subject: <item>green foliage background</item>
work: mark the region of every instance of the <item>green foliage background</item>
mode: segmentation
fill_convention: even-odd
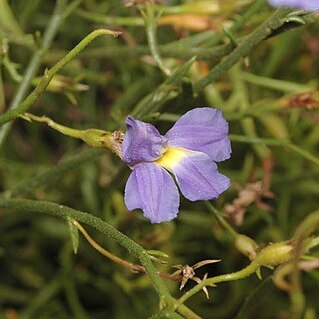
[[[204,202],[192,203],[182,198],[178,219],[168,223],[153,225],[138,211],[128,212],[123,202],[123,189],[130,170],[111,151],[90,148],[78,140],[62,135],[43,124],[25,121],[13,114],[11,126],[0,116],[0,253],[0,318],[12,319],[19,318],[95,318],[182,318],[301,318],[310,319],[318,317],[319,274],[317,269],[302,273],[298,299],[304,301],[299,309],[293,294],[279,289],[271,280],[274,270],[262,268],[262,281],[254,273],[242,280],[224,283],[209,289],[210,300],[201,292],[185,302],[198,316],[180,310],[180,315],[164,307],[160,316],[159,298],[148,275],[132,273],[102,256],[80,235],[78,253],[74,255],[68,227],[66,220],[33,212],[49,212],[26,199],[55,202],[95,216],[110,224],[147,250],[159,250],[169,255],[168,265],[155,264],[156,268],[165,273],[175,272],[171,265],[192,265],[205,259],[222,259],[220,263],[204,266],[195,272],[201,279],[207,271],[209,277],[235,272],[251,262],[236,247],[233,234],[223,223],[228,220],[225,209],[248,184],[271,177],[270,189],[274,198],[257,197],[271,208],[267,209],[256,200],[248,203],[242,224],[233,226],[236,232],[254,239],[261,247],[293,238],[297,228],[319,205],[319,97],[318,86],[319,64],[319,23],[316,14],[287,9],[274,10],[265,1],[165,1],[154,6],[150,3],[126,8],[123,1],[103,0],[12,1],[0,0],[0,113],[4,114],[12,105],[19,108],[23,99],[41,80],[40,76],[93,30],[101,28],[123,31],[120,37],[102,36],[97,38],[59,72],[63,82],[54,77],[44,93],[24,110],[39,115],[46,115],[58,123],[78,129],[95,128],[109,131],[123,130],[125,117],[129,114],[153,123],[165,134],[178,117],[190,109],[208,105],[220,108],[229,122],[233,152],[231,159],[219,165],[221,172],[232,178],[232,187],[210,206]],[[120,246],[95,224],[84,226],[91,236],[111,253],[136,264],[138,253],[130,253]],[[175,299],[196,284],[190,280],[181,292],[177,281],[161,280]],[[318,229],[311,233],[314,248],[308,253],[315,261],[318,256]],[[63,207],[52,206],[50,213],[65,217]],[[162,18],[174,14],[173,22],[162,26]],[[209,2],[221,7],[210,11]],[[177,21],[190,22],[189,26],[179,25]],[[204,27],[198,31],[199,24],[204,22]],[[169,69],[174,75],[164,74]],[[71,217],[77,219],[76,211]]]

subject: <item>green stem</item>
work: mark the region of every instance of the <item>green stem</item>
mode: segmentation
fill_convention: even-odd
[[[123,247],[134,256],[139,259],[141,263],[145,268],[154,286],[160,297],[162,307],[165,307],[172,303],[173,299],[167,289],[161,278],[159,277],[157,269],[154,266],[147,252],[139,245],[109,224],[97,217],[80,211],[75,210],[69,207],[46,201],[39,201],[23,199],[4,199],[2,198],[0,202],[0,207],[3,208],[13,209],[21,211],[30,211],[48,214],[66,219],[69,217],[77,221],[84,223],[93,227],[104,234],[110,237]]]
[[[128,26],[140,26],[140,27],[144,26],[144,22],[142,18],[140,17],[129,17],[113,16],[109,16],[95,12],[89,12],[81,9],[77,9],[76,14],[85,19],[89,21],[92,21],[96,23],[107,25]]]
[[[90,129],[80,130],[68,127],[60,124],[45,116],[40,117],[29,113],[25,113],[20,117],[28,121],[35,121],[45,123],[50,127],[59,132],[67,136],[75,138],[80,139],[92,147],[99,148],[104,148],[108,149],[112,151],[122,159],[122,145],[121,140],[116,138],[116,137],[112,132],[96,129]],[[124,135],[120,131],[119,134]]]
[[[242,41],[239,44],[232,52],[207,75],[196,83],[195,82],[194,89],[194,93],[199,93],[205,87],[210,83],[220,76],[234,65],[244,57],[248,55],[253,48],[259,43],[268,37],[276,30],[283,26],[286,22],[287,15],[293,11],[290,9],[284,8],[280,8],[267,20]]]
[[[63,12],[65,8],[66,4],[66,0],[57,0],[55,8],[52,16],[48,24],[43,36],[43,40],[40,49],[35,52],[32,57],[26,69],[26,71],[22,81],[13,99],[7,112],[0,116],[0,120],[4,116],[5,121],[1,122],[0,126],[5,123],[16,117],[10,118],[10,113],[14,115],[16,110],[25,96],[31,85],[31,81],[36,74],[40,66],[43,55],[46,53],[58,31],[58,29],[61,24],[63,20]],[[0,147],[1,147],[12,125],[8,124],[0,128]],[[8,113],[9,117],[8,120],[5,120]]]
[[[277,146],[284,147],[300,155],[315,164],[319,166],[319,157],[318,157],[294,144],[293,144],[288,141],[275,139],[259,138],[245,136],[239,135],[230,134],[230,139],[235,142],[254,144],[263,144],[273,146]]]
[[[151,2],[146,2],[145,5],[146,12],[142,12],[144,18],[148,43],[150,50],[151,53],[159,67],[167,76],[171,75],[171,70],[165,67],[161,57],[157,41],[156,33],[157,27],[157,17],[156,19],[154,12],[155,14],[154,7],[155,5],[153,1],[149,1]]]
[[[239,235],[239,233],[235,231],[235,229],[224,219],[222,215],[210,202],[206,201],[205,203],[210,212],[212,212],[217,220],[229,233],[234,239],[238,237]]]
[[[241,71],[239,77],[244,80],[255,85],[256,85],[264,87],[281,91],[289,92],[294,93],[300,93],[308,91],[315,89],[315,87],[307,86],[309,85],[304,85],[293,82],[286,81],[269,78],[252,74],[247,72]]]
[[[239,113],[243,114],[247,112],[247,111],[251,109],[249,98],[248,89],[245,82],[241,79],[240,75],[242,71],[239,64],[230,69],[230,74],[234,83],[234,93],[238,100],[239,107],[240,111]],[[245,134],[250,137],[258,137],[257,135],[255,123],[253,117],[250,117],[241,119],[241,125]],[[256,153],[262,161],[267,158],[271,157],[271,152],[267,146],[263,144],[254,144],[253,147]]]
[[[296,230],[294,235],[295,243],[295,253],[293,261],[293,269],[291,273],[291,277],[292,289],[290,297],[291,299],[291,319],[301,319],[305,308],[306,302],[303,292],[300,273],[300,267],[298,267],[298,263],[303,252],[304,244],[305,239],[309,237],[319,226],[319,210],[316,210],[306,217],[301,223]]]
[[[208,286],[213,286],[218,283],[231,281],[243,279],[255,273],[256,271],[260,266],[259,264],[253,261],[247,266],[239,271],[227,274],[221,275],[204,280],[185,293],[181,298],[177,300],[176,304],[175,304],[177,307],[186,302],[186,300],[187,300],[205,287]]]
[[[161,56],[168,57],[183,59],[189,59],[194,56],[196,56],[198,60],[216,60],[220,59],[228,54],[232,51],[233,47],[231,44],[220,45],[212,48],[188,47],[179,47],[178,44],[174,46],[175,41],[164,45],[159,45],[159,51]],[[83,57],[88,58],[115,57],[123,57],[127,58],[151,54],[149,46],[139,45],[135,47],[130,47],[123,45],[118,45],[115,47],[110,48],[108,47],[100,47],[91,49],[84,53],[83,52]],[[55,53],[48,57],[49,62],[58,55],[61,55],[60,51]]]
[[[188,319],[202,319],[202,317],[201,317],[195,313],[187,307],[185,305],[181,304],[182,305],[178,306],[177,311],[178,312],[182,315]]]
[[[40,96],[44,91],[50,82],[54,75],[58,72],[69,62],[73,59],[88,45],[97,37],[104,35],[111,35],[116,36],[121,33],[114,31],[106,29],[99,29],[92,32],[88,35],[49,70],[45,71],[43,76],[41,80],[32,92],[17,107],[10,110],[0,116],[0,126],[8,122],[13,120],[28,110],[31,106]]]
[[[232,33],[236,32],[237,30],[253,17],[255,17],[257,12],[258,14],[262,8],[266,3],[266,1],[264,0],[257,0],[252,3],[252,4],[245,13],[241,16],[239,20],[236,21],[232,27],[228,30]],[[214,37],[211,37],[211,40],[206,43],[205,42],[205,47],[209,46],[213,46],[219,43],[225,36],[224,32]]]

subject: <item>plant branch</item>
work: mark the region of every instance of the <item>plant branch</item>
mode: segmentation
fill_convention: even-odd
[[[90,33],[59,61],[50,69],[45,71],[43,76],[41,80],[36,87],[16,108],[12,108],[4,114],[0,116],[0,126],[8,122],[13,120],[28,110],[35,101],[39,98],[46,88],[52,79],[54,75],[60,71],[65,65],[73,59],[88,45],[96,38],[103,35],[108,35],[117,36],[121,33],[119,32],[106,29],[99,29]]]
[[[243,279],[253,274],[260,268],[259,264],[253,261],[247,266],[239,271],[210,278],[203,280],[202,282],[195,286],[184,294],[179,300],[178,298],[176,305],[177,307],[184,303],[187,300],[205,287],[208,286],[214,286],[218,283],[237,280]]]
[[[210,73],[200,80],[194,85],[194,94],[198,93],[217,78],[229,69],[244,57],[247,56],[256,45],[271,35],[275,31],[282,27],[287,21],[288,16],[293,12],[292,9],[280,8],[267,20],[257,28],[248,36],[242,41],[239,44],[224,60],[214,67]]]
[[[22,199],[1,199],[0,203],[0,207],[24,211],[29,211],[48,214],[65,219],[69,217],[73,219],[91,226],[110,237],[132,254],[134,256],[139,259],[142,264],[145,268],[154,286],[160,297],[162,307],[164,308],[172,303],[172,298],[161,278],[159,277],[158,273],[146,251],[139,245],[109,224],[99,218],[84,212],[78,211],[69,207],[50,202]]]
[[[60,26],[63,21],[63,13],[66,6],[66,0],[57,0],[55,8],[52,16],[48,24],[43,36],[43,40],[40,48],[33,55],[27,67],[22,81],[10,105],[9,110],[3,115],[0,116],[0,119],[6,114],[14,114],[15,110],[18,108],[30,87],[32,80],[36,74],[40,66],[42,58],[49,48],[51,46],[52,42],[56,35]],[[12,125],[8,124],[0,128],[0,147],[1,147]],[[0,126],[6,122],[10,121],[10,119],[0,124]]]
[[[148,42],[149,47],[151,53],[160,69],[164,72],[163,73],[170,77],[171,73],[171,70],[166,67],[165,66],[163,62],[160,54],[156,36],[157,24],[157,18],[155,15],[155,5],[153,1],[150,1],[145,3],[145,13],[143,10],[142,13],[145,23],[146,31]]]
[[[87,232],[83,227],[81,224],[74,220],[73,219],[73,223],[76,227],[83,235],[93,248],[95,249],[104,256],[108,258],[114,262],[124,267],[132,272],[146,272],[145,268],[139,265],[128,262],[125,260],[119,257],[114,255],[99,245]]]

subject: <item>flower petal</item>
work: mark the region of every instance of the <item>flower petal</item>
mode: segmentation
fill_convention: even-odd
[[[168,160],[159,162],[176,176],[177,182],[183,195],[190,201],[215,199],[230,186],[230,179],[217,171],[217,166],[213,160],[205,153],[191,151],[180,149],[175,149],[174,152],[183,152],[178,155],[173,156],[179,160],[174,162]]]
[[[299,8],[307,10],[315,10],[313,11],[319,10],[319,4],[318,0],[268,0],[269,4],[276,7],[281,6],[285,6]]]
[[[168,140],[168,145],[174,147],[178,147],[206,153],[215,161],[219,162],[227,159],[230,157],[231,151],[230,141],[228,135],[229,127],[228,129],[228,124],[225,119],[224,119],[220,110],[208,107],[194,109],[184,114],[166,134],[165,136]]]
[[[172,177],[159,165],[155,163],[141,163],[136,165],[127,182],[125,189],[125,202],[128,209],[131,210],[138,208],[142,209],[145,217],[150,219],[152,223],[159,223],[172,220],[177,216],[179,205],[179,193]]]
[[[126,164],[131,166],[141,162],[148,161],[153,161],[159,158],[162,154],[162,152],[165,148],[167,139],[160,134],[156,128],[152,125],[138,120],[131,116],[128,116],[126,119],[127,130],[124,137],[123,146],[123,159]]]

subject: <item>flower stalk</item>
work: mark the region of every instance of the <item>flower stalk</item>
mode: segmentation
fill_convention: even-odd
[[[61,133],[67,136],[75,138],[80,139],[90,146],[97,148],[104,148],[108,149],[112,151],[122,159],[122,151],[121,140],[122,132],[112,132],[96,129],[90,129],[80,130],[68,127],[57,123],[48,117],[44,116],[37,116],[33,114],[29,113],[25,113],[20,117],[28,121],[34,121],[42,123],[46,123],[48,126]]]
[[[263,266],[270,267],[276,266],[289,261],[293,259],[293,251],[294,247],[292,244],[285,242],[280,242],[275,244],[271,244],[264,248],[250,264],[244,268],[236,272],[228,274],[221,275],[206,279],[191,289],[187,292],[177,301],[176,306],[182,304],[191,297],[205,287],[210,286],[214,286],[218,283],[238,280],[246,278],[255,273],[258,275],[261,267]]]
[[[62,218],[66,220],[70,218],[77,221],[91,226],[97,230],[110,237],[139,260],[149,276],[152,283],[160,298],[160,309],[164,309],[170,312],[174,312],[174,307],[176,300],[172,297],[154,265],[147,251],[124,234],[119,231],[109,224],[99,218],[87,213],[76,210],[66,206],[46,201],[42,201],[25,199],[15,199],[1,198],[0,204],[0,208],[13,209],[22,212],[30,211],[32,212],[48,214]],[[188,319],[198,319],[202,318],[199,316],[186,306],[181,304],[178,308],[177,311],[182,314]]]

